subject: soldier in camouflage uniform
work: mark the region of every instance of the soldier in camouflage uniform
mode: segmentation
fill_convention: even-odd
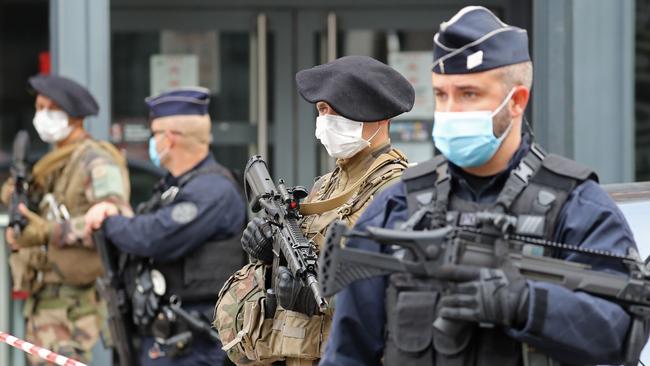
[[[299,72],[296,76],[298,91],[305,100],[316,105],[318,116],[316,123],[316,135],[331,156],[337,159],[335,170],[318,179],[301,208],[304,218],[301,222],[301,230],[319,249],[323,245],[326,229],[334,220],[341,219],[352,226],[375,194],[396,182],[407,165],[406,157],[390,145],[389,130],[390,118],[412,109],[414,98],[413,88],[400,74],[386,65],[369,57],[351,56]],[[275,362],[283,362],[287,365],[311,365],[319,359],[326,341],[333,312],[319,313],[311,292],[294,279],[286,267],[279,267],[278,273],[271,273],[272,249],[272,237],[270,224],[256,217],[248,225],[242,237],[242,247],[255,261],[239,271],[222,287],[216,309],[215,325],[230,359],[238,365],[269,365]],[[278,307],[273,310],[266,306],[266,289],[271,277],[275,276],[275,291]]]
[[[34,125],[42,141],[54,144],[54,149],[34,165],[29,189],[30,207],[19,206],[19,210],[28,220],[28,225],[19,233],[8,227],[5,238],[13,250],[10,260],[15,290],[28,293],[24,311],[26,319],[26,340],[77,360],[89,363],[91,359],[91,349],[97,341],[104,322],[104,305],[97,296],[94,286],[95,280],[102,272],[101,262],[92,240],[85,232],[84,213],[95,203],[102,201],[115,202],[126,214],[130,213],[128,202],[130,189],[125,159],[112,145],[92,139],[82,126],[84,118],[98,113],[97,103],[87,90],[72,80],[55,76],[38,76],[30,78],[29,83],[36,94]],[[10,179],[3,186],[2,199],[7,204],[14,184]],[[45,365],[45,361],[30,356],[29,362],[33,365]]]

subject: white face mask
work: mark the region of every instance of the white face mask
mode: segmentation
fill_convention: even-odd
[[[51,143],[56,143],[68,137],[72,129],[68,122],[68,115],[62,111],[52,111],[44,108],[43,110],[37,111],[34,117],[33,122],[34,126],[40,137],[44,142]]]
[[[363,122],[354,121],[341,116],[327,114],[322,116],[318,116],[316,120],[316,128],[315,135],[325,147],[331,157],[336,158],[348,158],[353,156],[370,145],[370,142],[378,132],[379,128],[368,141],[362,138]]]

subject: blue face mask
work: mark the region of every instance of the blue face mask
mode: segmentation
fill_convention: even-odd
[[[155,138],[156,137],[152,136],[149,141],[149,155],[150,159],[155,166],[160,167],[161,167],[161,162],[160,157],[156,149],[156,143]]]
[[[446,112],[435,112],[435,120],[432,135],[436,148],[450,161],[461,168],[482,166],[492,158],[511,129],[512,125],[512,120],[506,130],[498,139],[493,134],[493,117],[506,105],[514,92],[514,88],[506,97],[499,107],[494,111]]]

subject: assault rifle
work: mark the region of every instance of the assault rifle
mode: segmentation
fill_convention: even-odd
[[[314,244],[305,238],[297,223],[300,218],[300,201],[308,195],[304,187],[287,188],[283,180],[279,180],[277,187],[270,176],[265,161],[259,156],[253,156],[247,163],[244,175],[250,195],[251,211],[256,212],[263,211],[264,216],[272,226],[274,239],[273,244],[274,259],[273,264],[273,273],[277,273],[278,266],[286,265],[296,279],[300,280],[304,286],[310,289],[321,312],[325,311],[328,305],[326,300],[321,294],[317,278],[318,268],[318,258]]]
[[[18,207],[21,203],[29,208],[29,202],[28,193],[29,187],[28,183],[29,179],[29,174],[28,165],[26,160],[29,149],[29,136],[26,130],[20,130],[15,137],[13,144],[13,149],[12,162],[10,170],[14,183],[14,187],[11,199],[11,204],[9,210],[9,226],[13,228],[16,236],[19,236],[22,230],[28,223],[26,218],[19,212]]]
[[[451,286],[453,282],[468,281],[478,279],[480,268],[499,268],[511,266],[517,269],[524,278],[557,284],[574,291],[581,291],[605,298],[624,307],[633,317],[626,353],[627,364],[635,364],[644,345],[644,324],[650,317],[650,271],[634,249],[625,255],[582,248],[517,234],[515,228],[529,224],[507,215],[484,212],[474,214],[473,221],[480,223],[479,227],[446,226],[438,229],[422,231],[397,230],[374,227],[366,227],[367,232],[351,231],[341,220],[331,224],[326,235],[326,243],[320,257],[319,278],[323,295],[332,296],[354,281],[396,273],[409,273],[416,277],[436,279]],[[629,276],[594,270],[590,265],[555,258],[550,255],[559,250],[575,252],[621,263],[629,269]],[[391,247],[392,254],[373,252],[340,246],[344,237],[369,239],[378,245]],[[454,323],[439,317],[432,326],[444,334],[455,334]]]
[[[112,340],[112,347],[117,360],[114,364],[121,366],[134,366],[138,364],[133,344],[131,341],[134,337],[134,333],[130,331],[131,318],[130,313],[130,304],[124,283],[119,274],[121,270],[118,262],[120,257],[119,253],[114,246],[107,242],[102,231],[98,230],[93,233],[93,240],[98,249],[104,270],[104,274],[96,280],[97,289],[101,297],[107,302],[108,318],[108,322]]]

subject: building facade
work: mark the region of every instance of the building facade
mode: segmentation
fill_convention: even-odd
[[[88,128],[96,138],[109,139],[126,150],[130,159],[147,161],[148,112],[143,100],[147,96],[170,87],[199,84],[212,91],[213,149],[218,159],[231,168],[241,170],[249,156],[261,153],[270,163],[274,177],[285,179],[288,183],[310,186],[314,177],[330,169],[333,163],[314,136],[316,110],[295,93],[294,74],[299,70],[346,55],[370,55],[396,68],[413,82],[416,92],[415,110],[392,121],[391,140],[416,162],[428,159],[435,151],[430,137],[434,110],[430,81],[432,37],[439,25],[465,5],[486,5],[508,23],[528,29],[535,72],[532,103],[527,113],[537,139],[551,152],[569,156],[596,169],[604,183],[650,180],[650,0],[208,0],[0,0],[0,179],[6,177],[13,137],[20,128],[31,130],[34,158],[49,148],[38,140],[32,125],[33,98],[25,92],[26,78],[39,72],[52,72],[73,78],[90,88],[101,106],[100,115],[87,121]],[[17,329],[19,312],[14,305],[14,319],[0,311],[0,329]],[[0,267],[0,292],[6,295],[7,273],[3,263]],[[0,347],[0,364],[20,364],[9,360],[8,351]],[[9,300],[0,295],[0,309],[11,308]]]
[[[434,152],[429,134],[434,116],[429,77],[432,37],[438,25],[466,4],[486,5],[507,22],[528,29],[536,72],[532,102],[528,112],[538,140],[552,152],[568,155],[599,170],[603,182],[619,182],[650,178],[650,164],[643,138],[649,116],[644,103],[638,103],[635,113],[635,93],[648,99],[642,88],[647,67],[647,13],[634,10],[648,8],[648,0],[475,0],[354,0],[274,0],[207,1],[197,0],[67,0],[31,1],[30,8],[40,10],[30,17],[41,26],[40,40],[32,45],[50,54],[52,72],[70,76],[90,87],[102,107],[101,115],[87,123],[96,137],[108,138],[127,150],[131,157],[145,159],[148,118],[143,98],[168,87],[199,84],[212,90],[211,116],[214,124],[214,151],[229,167],[241,169],[249,155],[260,153],[270,160],[274,174],[291,183],[309,185],[313,177],[327,170],[332,163],[314,138],[315,110],[296,95],[293,77],[296,71],[345,55],[361,54],[379,58],[407,75],[418,91],[415,111],[395,119],[392,128],[393,141],[416,161],[423,161]],[[29,103],[16,104],[12,98],[23,90],[3,85],[21,85],[24,77],[39,71],[33,51],[29,63],[4,56],[0,62],[4,77],[0,77],[1,134],[2,150],[7,151],[14,131],[30,123]],[[12,62],[21,64],[23,73],[7,73]],[[0,42],[1,50],[17,38]],[[44,23],[50,31],[44,43]],[[16,7],[19,0],[2,0]]]

